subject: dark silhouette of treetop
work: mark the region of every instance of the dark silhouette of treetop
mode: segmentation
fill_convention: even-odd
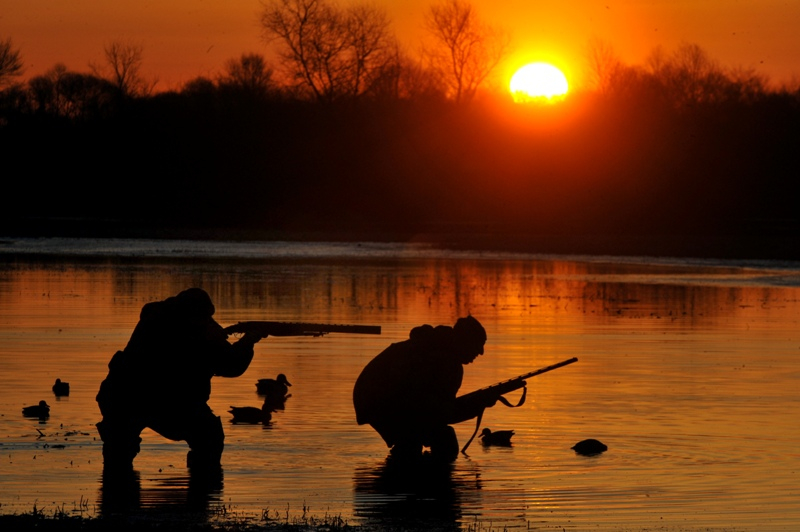
[[[13,79],[21,75],[24,71],[24,67],[20,51],[13,46],[12,40],[9,38],[4,41],[0,41],[0,88],[11,83]]]
[[[588,42],[586,48],[586,60],[588,84],[596,91],[601,94],[608,94],[619,80],[624,66],[610,43],[597,37],[592,37]]]
[[[255,95],[266,95],[275,88],[273,81],[273,70],[262,54],[246,53],[237,58],[226,61],[225,70],[218,80],[219,85],[224,88],[231,88]]]
[[[57,64],[43,75],[31,78],[28,83],[31,109],[40,114],[47,114],[58,117],[79,120],[85,120],[91,118],[106,116],[112,107],[118,94],[114,86],[108,81],[94,75],[70,71],[62,64]]]
[[[472,99],[479,88],[507,55],[511,46],[510,36],[504,31],[486,24],[480,19],[474,7],[466,0],[447,0],[432,6],[428,12],[425,21],[425,27],[435,43],[427,51],[434,69],[440,73],[450,89],[451,97],[457,102],[468,101]]]
[[[343,96],[358,96],[365,92],[371,81],[392,58],[394,40],[389,31],[389,20],[385,12],[371,5],[356,5],[343,10],[323,0],[271,0],[266,3],[261,18],[264,39],[268,42],[277,42],[279,46],[278,52],[288,77],[300,88],[322,101],[331,101]]]
[[[137,44],[120,40],[116,40],[104,45],[104,58],[105,62],[101,65],[90,65],[97,76],[105,78],[117,88],[123,97],[139,97],[148,95],[153,91],[156,81],[149,82],[141,75],[141,69],[143,62],[143,47]]]

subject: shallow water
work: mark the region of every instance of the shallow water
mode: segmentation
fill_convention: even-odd
[[[695,530],[795,530],[800,528],[800,429],[796,428],[800,403],[800,268],[797,264],[723,262],[594,257],[565,258],[442,251],[422,246],[319,244],[230,244],[142,241],[7,240],[0,243],[0,513],[58,509],[92,515],[117,511],[222,513],[278,519],[335,516],[351,522],[504,529]],[[186,446],[146,431],[134,479],[103,479],[95,395],[110,356],[125,344],[144,303],[170,296],[189,286],[202,286],[212,295],[221,325],[252,319],[381,325],[381,336],[331,334],[321,338],[269,338],[256,346],[256,359],[239,379],[214,379],[210,405],[223,420],[227,436],[221,484],[206,485],[189,478],[185,465]],[[449,324],[468,312],[480,319],[489,334],[485,355],[466,368],[464,392],[575,356],[579,362],[530,380],[526,405],[515,410],[499,405],[485,413],[482,426],[515,430],[512,448],[485,448],[477,441],[450,467],[417,471],[393,468],[382,440],[368,427],[356,425],[351,400],[352,385],[361,368],[388,344],[405,338],[411,328],[422,323]],[[229,406],[260,405],[254,381],[284,372],[293,384],[285,409],[275,413],[269,426],[230,424]],[[606,442],[609,451],[594,457],[576,455],[570,446],[587,437]],[[47,422],[22,417],[20,408],[43,399],[53,407]],[[71,383],[71,396],[55,399],[50,389],[56,377]],[[456,427],[463,444],[476,426],[470,421]]]

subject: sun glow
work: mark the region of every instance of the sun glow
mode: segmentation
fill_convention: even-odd
[[[539,100],[552,101],[565,95],[569,89],[567,80],[563,73],[556,67],[547,63],[538,62],[525,65],[515,72],[510,81],[510,92],[516,102],[538,101]]]

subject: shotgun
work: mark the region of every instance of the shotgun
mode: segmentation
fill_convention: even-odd
[[[523,405],[526,399],[527,385],[526,380],[530,378],[576,362],[578,358],[574,357],[569,359],[491,385],[457,397],[456,401],[463,405],[462,409],[469,411],[479,410],[475,430],[472,436],[460,451],[464,454],[477,433],[479,429],[485,407],[498,401],[509,407],[518,407]],[[524,390],[517,404],[513,405],[502,396],[520,388]],[[464,421],[464,419],[452,419],[451,423]]]
[[[457,400],[472,403],[472,401],[481,402],[490,402],[497,399],[506,394],[526,386],[526,380],[530,378],[559,368],[576,362],[578,359],[574,356],[573,358],[529,372],[510,379],[493,384],[458,397]]]
[[[329,333],[374,334],[381,334],[381,327],[369,325],[329,324],[298,322],[254,321],[242,321],[223,329],[229,335],[250,333],[265,338],[269,336],[308,336],[319,337]]]

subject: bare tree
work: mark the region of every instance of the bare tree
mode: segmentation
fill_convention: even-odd
[[[702,102],[718,101],[725,98],[730,81],[723,70],[716,61],[710,58],[706,51],[696,44],[682,43],[673,53],[668,55],[660,48],[655,48],[646,61],[650,72],[665,93],[667,98],[679,106],[684,106]]]
[[[431,99],[444,100],[446,91],[439,76],[431,69],[426,67],[423,61],[410,57],[396,42],[391,52],[386,54],[380,65],[374,72],[368,88],[368,94],[378,98],[417,100]]]
[[[757,72],[751,68],[742,68],[741,67],[731,69],[728,75],[731,85],[728,91],[729,98],[741,101],[753,101],[763,96],[768,92],[769,78],[765,75]]]
[[[61,116],[67,114],[66,106],[61,97],[58,88],[60,78],[67,73],[67,67],[63,63],[58,63],[42,75],[35,76],[28,81],[28,87],[33,105],[33,109],[39,112],[53,114]]]
[[[767,91],[767,78],[751,69],[724,69],[698,45],[683,43],[669,53],[659,46],[654,48],[647,57],[644,67],[634,67],[625,65],[621,62],[608,44],[597,39],[591,39],[587,48],[587,58],[590,79],[599,93],[628,100],[634,98],[643,101],[658,101],[680,108],[702,103],[717,103],[727,101],[755,101]]]
[[[338,86],[338,73],[341,69],[338,61],[334,61],[341,53],[343,46],[336,38],[342,34],[339,22],[331,8],[318,0],[271,0],[265,7],[261,20],[264,31],[264,38],[269,42],[279,40],[281,45],[279,55],[291,78],[311,91],[318,100],[330,99]],[[326,37],[325,33],[335,33]]]
[[[59,63],[42,75],[31,78],[28,83],[28,89],[31,100],[32,109],[37,112],[73,119],[86,119],[101,116],[110,111],[114,103],[115,89],[110,82],[95,75],[68,71],[65,65]]]
[[[400,77],[399,81],[400,95],[402,97],[414,100],[446,100],[447,89],[441,77],[434,71],[426,66],[423,62],[408,58],[401,63]]]
[[[607,95],[612,92],[615,86],[615,82],[620,76],[624,66],[617,54],[609,43],[597,37],[593,37],[587,42],[586,57],[589,83],[600,94]]]
[[[266,95],[272,88],[273,70],[262,55],[254,53],[247,53],[236,59],[230,59],[225,64],[225,73],[218,79],[219,86],[230,87],[244,91],[254,95]]]
[[[100,67],[90,65],[95,74],[106,78],[117,88],[123,97],[134,97],[145,96],[151,93],[156,81],[149,82],[142,77],[141,68],[143,61],[143,47],[138,44],[117,40],[105,45],[104,50],[105,64]]]
[[[203,76],[199,76],[184,83],[180,91],[185,94],[198,95],[213,95],[215,92],[217,87],[213,80]]]
[[[381,61],[387,58],[393,41],[388,31],[389,23],[386,13],[371,5],[359,5],[343,10],[325,0],[268,0],[261,17],[264,39],[268,42],[276,41],[280,44],[279,56],[291,79],[319,100],[329,101],[344,95],[357,96],[364,93],[372,77],[381,67]]]
[[[352,92],[354,96],[360,94],[377,76],[387,65],[394,64],[393,41],[389,36],[390,21],[385,12],[372,5],[363,4],[350,7],[346,13],[345,22],[353,66],[352,79]]]
[[[0,41],[0,88],[11,83],[12,79],[21,75],[24,71],[24,67],[20,51],[14,48],[11,38],[9,38],[4,41]]]
[[[706,100],[714,100],[718,96],[717,91],[723,85],[724,75],[718,64],[710,58],[706,51],[696,44],[683,44],[676,49],[673,56],[671,81],[673,86],[673,94],[684,94],[686,102],[698,102]]]
[[[435,44],[427,51],[433,66],[442,76],[449,87],[451,95],[456,102],[468,101],[473,98],[478,89],[510,51],[511,39],[507,32],[488,25],[481,21],[472,5],[464,0],[444,0],[442,3],[432,6],[426,15],[425,28],[433,38]]]

